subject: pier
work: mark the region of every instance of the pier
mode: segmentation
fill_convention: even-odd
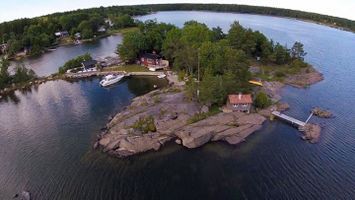
[[[73,73],[67,73],[64,75],[68,78],[83,78],[95,76],[103,76],[111,74],[123,74],[126,76],[158,76],[164,74],[164,72],[163,71],[159,72],[135,72],[117,71],[103,71],[105,72],[98,71],[94,71],[92,72]]]
[[[303,129],[313,115],[313,113],[312,111],[310,115],[305,122],[302,121],[289,116],[277,111],[273,111],[272,114],[273,115],[288,122],[289,122],[294,125],[297,125],[299,129]]]

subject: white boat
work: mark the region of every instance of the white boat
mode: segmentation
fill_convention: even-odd
[[[165,74],[162,74],[157,76],[159,79],[165,78],[167,76]]]
[[[106,76],[100,81],[100,85],[104,87],[107,86],[114,84],[120,81],[124,76],[125,75],[115,75],[111,74]]]

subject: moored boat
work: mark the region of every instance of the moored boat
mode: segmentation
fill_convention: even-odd
[[[162,74],[157,76],[159,79],[165,78],[167,76],[165,74]]]
[[[115,75],[111,74],[106,76],[100,81],[100,85],[104,87],[107,86],[114,84],[120,81],[120,80],[125,76],[121,74],[119,75]]]

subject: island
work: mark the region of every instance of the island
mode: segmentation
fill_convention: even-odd
[[[187,21],[182,29],[169,24],[159,23],[152,19],[140,24],[138,30],[126,34],[122,44],[119,44],[117,50],[124,63],[122,67],[126,67],[135,63],[152,70],[159,70],[165,58],[169,64],[171,71],[165,71],[169,83],[167,87],[157,89],[149,93],[134,99],[130,105],[113,117],[99,136],[94,146],[114,156],[125,157],[152,150],[158,150],[166,143],[173,140],[177,143],[189,148],[196,148],[213,141],[224,141],[230,144],[238,144],[246,140],[249,135],[262,128],[262,124],[270,117],[272,111],[282,111],[288,109],[288,105],[280,101],[280,90],[285,84],[301,88],[309,86],[322,80],[324,76],[304,61],[305,52],[302,43],[296,42],[291,49],[285,47],[266,38],[262,33],[242,27],[238,22],[234,22],[227,33],[223,33],[219,26],[211,29],[204,24],[194,21]],[[303,139],[315,143],[319,137],[320,127],[310,123],[304,129]]]

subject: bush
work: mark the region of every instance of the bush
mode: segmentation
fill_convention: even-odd
[[[277,71],[275,74],[275,76],[281,78],[281,77],[285,77],[285,74],[283,72]]]
[[[292,61],[291,66],[291,67],[296,68],[304,68],[308,66],[308,64],[301,60],[297,59],[296,59]]]
[[[140,131],[144,133],[152,132],[156,132],[156,128],[154,120],[155,119],[151,116],[147,116],[145,117],[141,117],[132,125],[132,129],[133,128]]]
[[[260,91],[257,95],[254,103],[257,108],[261,108],[262,109],[267,107],[271,105],[271,101],[265,93],[261,92]]]

